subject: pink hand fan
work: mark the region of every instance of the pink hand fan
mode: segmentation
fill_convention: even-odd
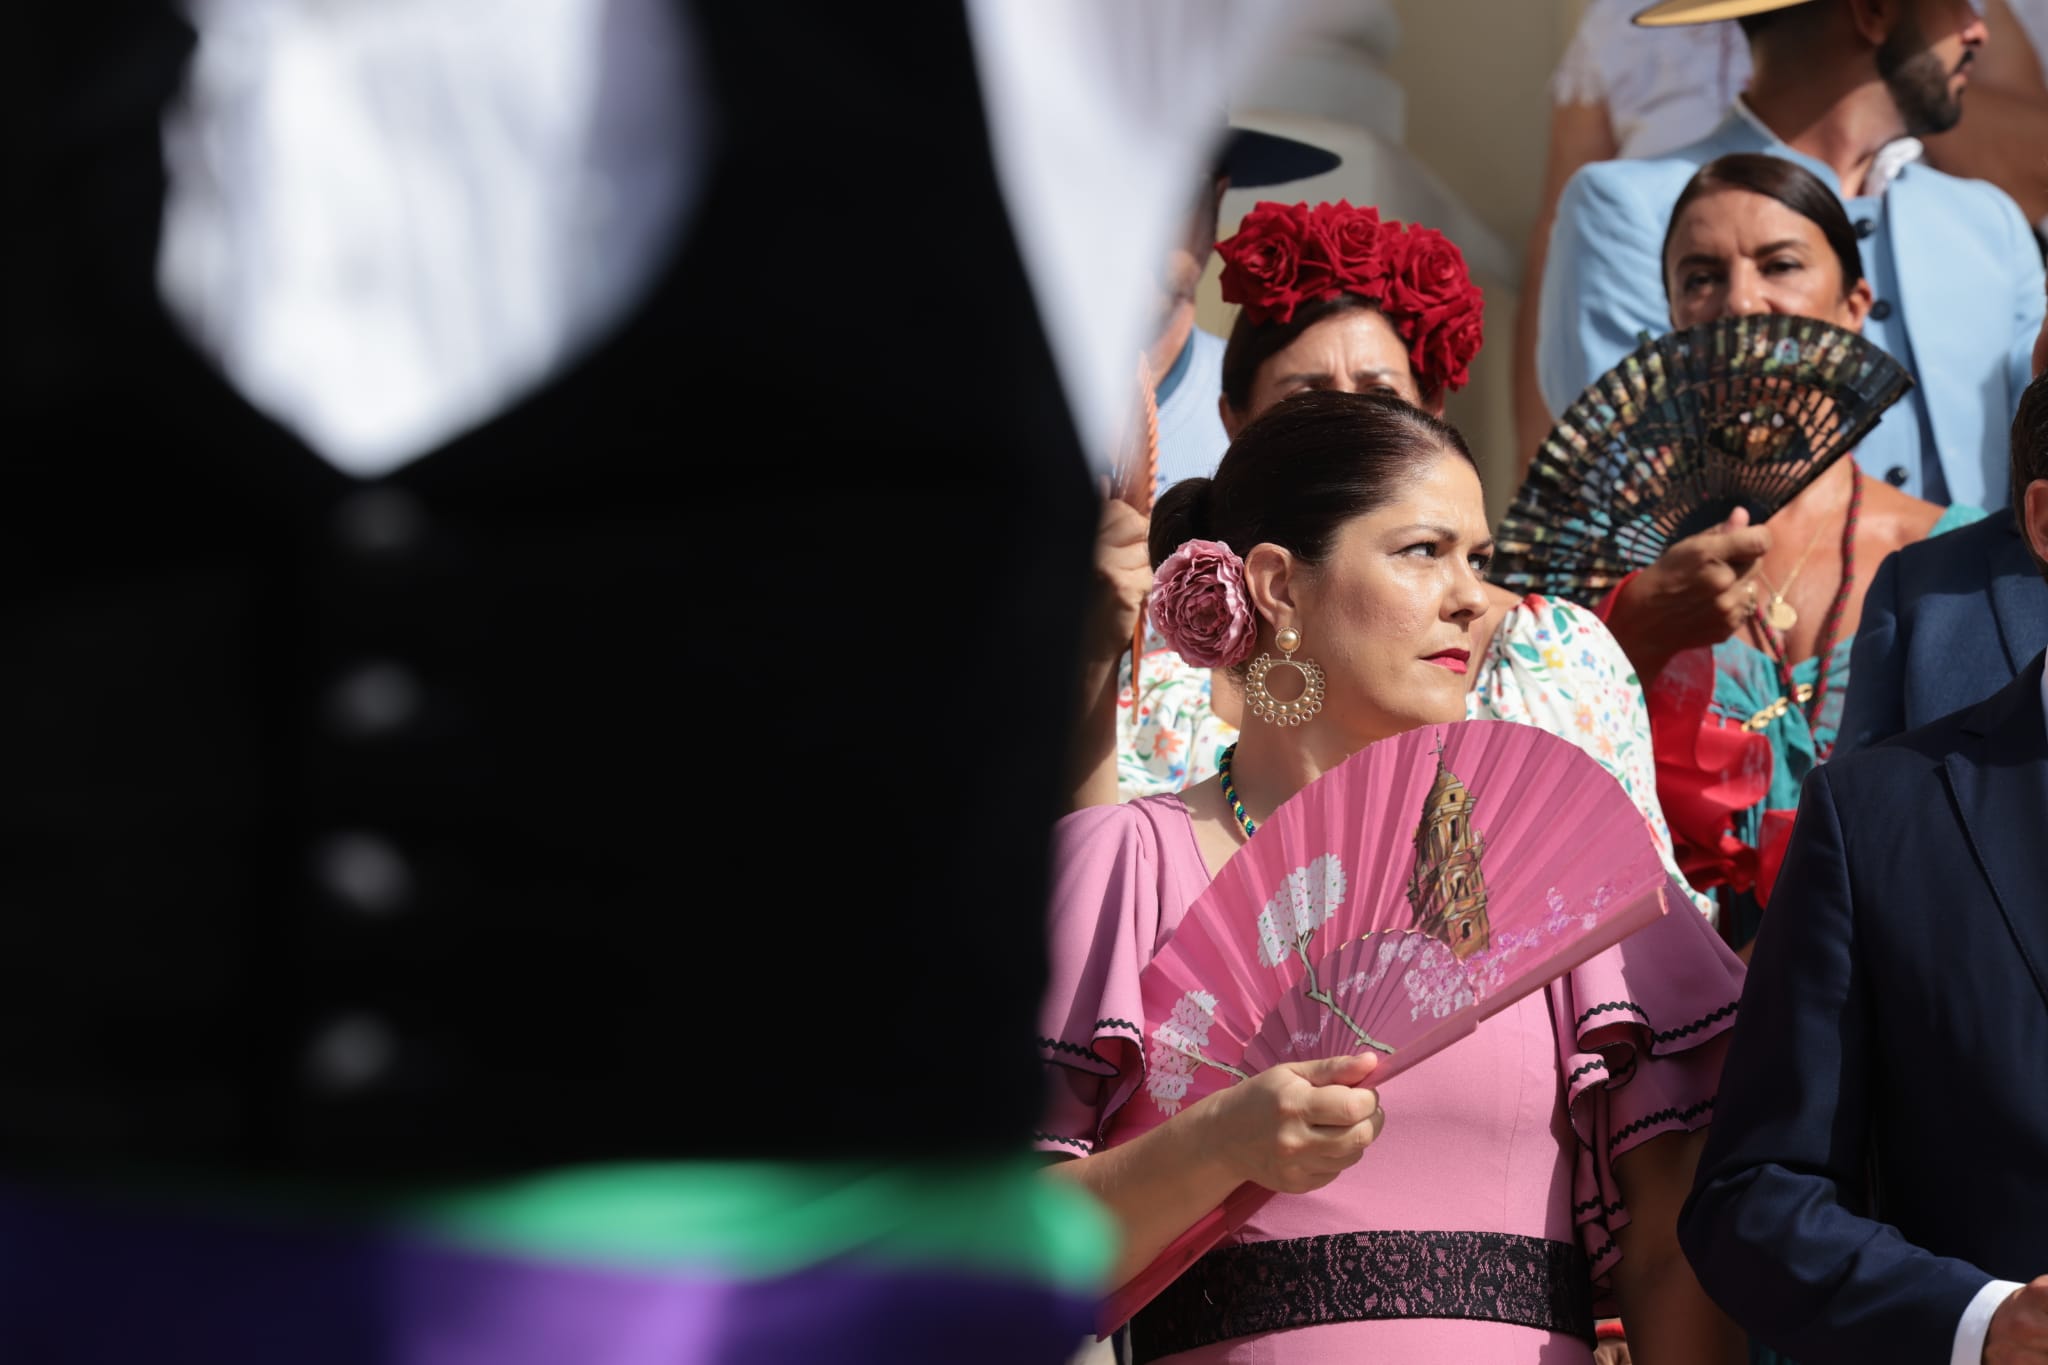
[[[1377,1087],[1472,1031],[1478,1023],[1664,914],[1667,877],[1642,815],[1614,777],[1574,745],[1536,727],[1506,722],[1468,721],[1422,728],[1369,746],[1286,802],[1220,872],[1140,976],[1148,1052],[1144,1087],[1118,1111],[1107,1145],[1127,1141],[1208,1094],[1278,1064],[1373,1050],[1382,1058],[1367,1083]],[[1273,1195],[1245,1184],[1108,1300],[1099,1325],[1107,1336]]]

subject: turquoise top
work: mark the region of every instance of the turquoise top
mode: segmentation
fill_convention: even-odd
[[[1735,815],[1733,833],[1747,845],[1757,846],[1764,811],[1796,808],[1803,780],[1835,741],[1850,676],[1850,659],[1854,641],[1853,631],[1834,645],[1827,694],[1812,725],[1801,707],[1790,707],[1764,731],[1771,743],[1773,762],[1769,790],[1761,803]],[[1783,694],[1777,666],[1770,656],[1740,638],[1732,638],[1714,649],[1716,675],[1713,714],[1742,722],[1777,700]],[[1982,519],[1987,514],[1977,507],[1949,507],[1929,531],[1930,538]],[[1821,661],[1818,656],[1800,662],[1791,670],[1795,683],[1813,685],[1819,681]]]

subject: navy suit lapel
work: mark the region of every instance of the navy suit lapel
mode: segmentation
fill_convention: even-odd
[[[2037,657],[2003,690],[1974,709],[1964,722],[1964,743],[1945,757],[1945,768],[1968,839],[2018,945],[2021,957],[2044,1001],[2048,1004],[2048,723],[2041,696],[2043,660]]]
[[[2048,584],[2043,584],[2024,539],[2015,525],[2010,536],[2001,537],[1988,555],[1990,598],[2002,645],[2013,672],[2021,672],[2033,655],[2048,647]],[[2012,512],[2002,511],[1991,514],[2011,519]]]

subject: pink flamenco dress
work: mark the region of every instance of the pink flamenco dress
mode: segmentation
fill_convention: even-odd
[[[1708,922],[1680,900],[1661,920],[1481,1025],[1474,1034],[1386,1087],[1387,1127],[1359,1164],[1316,1193],[1275,1198],[1135,1317],[1130,1330],[1135,1359],[1189,1365],[1320,1365],[1324,1362],[1454,1360],[1472,1365],[1579,1365],[1590,1360],[1593,1318],[1613,1313],[1611,1278],[1620,1257],[1613,1235],[1629,1218],[1614,1172],[1615,1158],[1661,1134],[1698,1129],[1709,1121],[1744,970]],[[1082,1157],[1113,1141],[1123,1106],[1146,1104],[1139,975],[1210,880],[1185,805],[1167,794],[1073,813],[1056,828],[1050,983],[1039,1031],[1050,1092],[1038,1144],[1044,1151]]]

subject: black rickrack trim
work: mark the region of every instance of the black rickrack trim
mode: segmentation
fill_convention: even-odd
[[[1580,1214],[1597,1210],[1604,1216],[1611,1216],[1626,1207],[1625,1201],[1619,1200],[1603,1206],[1601,1199],[1597,1196],[1592,1199],[1573,1206],[1571,1212],[1575,1218]]]
[[[1094,1056],[1092,1046],[1084,1046],[1039,1036],[1037,1043],[1042,1048],[1085,1056]],[[1092,1027],[1098,1034],[1108,1026],[1122,1027],[1142,1040],[1142,1029],[1136,1023],[1118,1018],[1104,1018],[1096,1021]]]
[[[1071,1147],[1085,1155],[1093,1153],[1094,1144],[1088,1140],[1034,1131],[1034,1140],[1049,1142]]]
[[[1711,1096],[1704,1100],[1683,1109],[1671,1107],[1651,1113],[1626,1125],[1609,1135],[1608,1146],[1610,1151],[1621,1141],[1639,1131],[1646,1130],[1668,1120],[1687,1121],[1715,1105],[1718,1096]]]
[[[1630,1011],[1642,1016],[1645,1022],[1649,1022],[1649,1015],[1645,1009],[1631,1001],[1615,1001],[1600,1004],[1590,1008],[1579,1015],[1574,1025],[1575,1029],[1582,1027],[1588,1019],[1604,1012],[1623,1010]]]
[[[1611,1238],[1588,1256],[1589,1264],[1597,1269],[1602,1259],[1617,1250],[1615,1242]]]
[[[1668,1031],[1653,1033],[1653,1041],[1661,1043],[1686,1036],[1710,1025],[1734,1013],[1739,1002],[1732,1001],[1727,1004],[1696,1021],[1680,1028]]]
[[[1039,1047],[1047,1050],[1085,1057],[1098,1061],[1103,1060],[1090,1048],[1042,1037],[1037,1040]]]
[[[1602,1058],[1595,1058],[1574,1069],[1567,1077],[1567,1086],[1584,1075],[1597,1069],[1602,1070],[1607,1070],[1607,1062]]]
[[[1223,1341],[1328,1323],[1402,1319],[1445,1319],[1504,1322],[1593,1340],[1594,1318],[1590,1263],[1577,1245],[1514,1234],[1454,1231],[1378,1231],[1243,1243],[1209,1252],[1161,1292],[1131,1323],[1131,1345],[1138,1364]]]
[[[1110,1065],[1092,1048],[1092,1039],[1089,1045],[1080,1045],[1040,1036],[1036,1041],[1040,1048],[1051,1052],[1068,1054],[1083,1058],[1098,1065]],[[1097,1034],[1106,1028],[1112,1026],[1126,1029],[1135,1036],[1131,1041],[1142,1042],[1142,1031],[1137,1024],[1118,1018],[1098,1019],[1093,1026]]]

